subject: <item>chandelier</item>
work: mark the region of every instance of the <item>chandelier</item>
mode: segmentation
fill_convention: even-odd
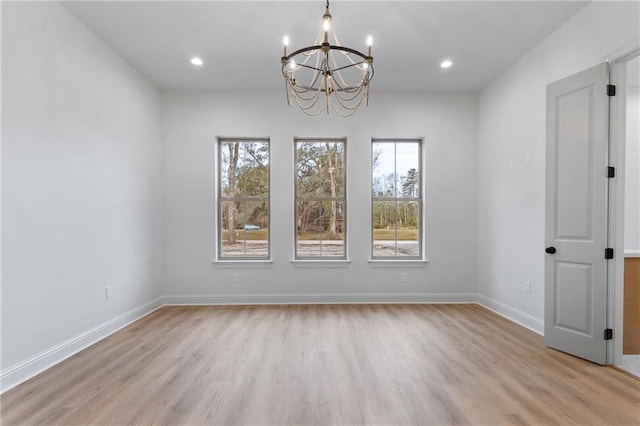
[[[374,76],[373,61],[371,54],[372,36],[367,37],[368,50],[366,55],[354,49],[342,46],[338,40],[327,0],[325,12],[322,18],[322,27],[313,45],[299,49],[288,55],[287,50],[289,40],[287,36],[284,37],[284,53],[281,59],[282,71],[285,81],[285,86],[289,107],[295,102],[304,113],[311,116],[316,116],[326,111],[328,115],[331,109],[344,118],[354,114],[362,104],[368,105],[370,82]]]

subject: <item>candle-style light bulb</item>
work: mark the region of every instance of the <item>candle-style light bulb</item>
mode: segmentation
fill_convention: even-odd
[[[329,31],[331,26],[331,22],[329,18],[325,18],[324,20],[323,18],[323,29],[326,33],[327,32]]]
[[[371,35],[370,34],[367,38],[366,42],[368,47],[368,56],[371,56],[371,52],[372,48],[373,39]]]
[[[287,56],[287,47],[289,44],[289,38],[286,34],[283,39],[284,51],[284,52],[283,56]]]

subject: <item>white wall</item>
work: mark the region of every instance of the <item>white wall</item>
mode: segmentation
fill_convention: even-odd
[[[2,370],[5,389],[95,336],[126,319],[122,315],[156,298],[158,294],[161,229],[161,157],[159,91],[57,2],[2,2],[2,297]],[[105,286],[113,286],[113,298],[105,300]]]
[[[640,92],[637,81],[640,77],[636,75],[632,76],[628,75],[626,122],[625,149],[625,179],[624,246],[625,252],[637,254],[640,254]],[[635,61],[640,61],[640,58],[636,58]]]
[[[595,2],[589,4],[561,26],[483,90],[479,95],[478,198],[478,273],[480,300],[490,306],[521,320],[528,319],[537,324],[536,329],[542,330],[544,283],[545,130],[545,94],[547,84],[603,62],[609,54],[640,39],[640,2]],[[532,294],[524,293],[524,280],[532,281]],[[525,164],[526,152],[532,152],[532,165]],[[514,167],[512,171],[507,170],[507,160],[513,160]]]
[[[183,298],[173,297],[168,301],[231,301],[240,302],[263,301],[473,300],[476,289],[476,116],[477,104],[475,95],[423,95],[374,93],[368,108],[345,120],[334,115],[308,118],[295,108],[287,108],[284,93],[210,92],[163,92],[164,182],[164,294],[192,296]],[[271,138],[272,264],[254,267],[212,265],[215,227],[214,198],[214,153],[216,136],[256,137],[267,136]],[[430,261],[426,266],[401,268],[373,266],[367,262],[370,256],[370,146],[372,137],[424,137],[426,184],[426,254]],[[293,140],[296,136],[325,137],[347,137],[348,256],[353,262],[343,267],[311,268],[292,264],[293,250]],[[400,283],[401,272],[408,273],[408,283]],[[239,283],[232,284],[232,274],[239,274]]]

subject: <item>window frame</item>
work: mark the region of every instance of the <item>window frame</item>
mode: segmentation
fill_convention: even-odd
[[[319,137],[315,138],[307,137],[294,137],[293,145],[294,151],[293,171],[294,187],[293,207],[294,213],[293,218],[294,254],[293,261],[316,262],[341,262],[348,261],[347,228],[348,230],[347,209],[347,137]],[[299,256],[298,251],[298,231],[297,227],[298,219],[298,211],[297,206],[300,201],[313,201],[326,202],[337,201],[343,203],[343,254],[340,256],[328,256],[324,255],[316,256]],[[343,163],[343,189],[341,197],[299,197],[298,192],[298,143],[343,143],[342,159]]]
[[[217,233],[216,240],[217,262],[271,262],[272,257],[271,246],[272,233],[271,228],[271,142],[269,137],[217,137],[216,150],[216,176],[217,180],[216,191],[216,227]],[[224,144],[233,142],[246,143],[263,143],[267,145],[268,159],[268,192],[266,197],[247,196],[237,197],[225,197],[223,189],[223,168],[222,164],[223,156],[222,149]],[[223,236],[224,232],[223,221],[223,217],[224,211],[223,206],[224,202],[266,202],[268,214],[267,227],[268,231],[267,246],[267,256],[246,256],[246,240],[243,250],[245,255],[241,256],[223,256]]]
[[[371,199],[370,236],[370,251],[371,261],[392,262],[406,262],[425,261],[424,252],[424,224],[425,220],[424,207],[425,204],[424,199],[424,169],[423,152],[424,138],[371,138],[370,175],[370,186],[369,190]],[[397,203],[414,201],[418,203],[418,218],[419,222],[417,230],[417,234],[418,238],[417,243],[419,252],[417,256],[397,256],[397,247],[398,239],[396,226],[396,236],[394,242],[396,246],[396,255],[392,256],[375,256],[374,221],[374,208],[375,202],[386,202],[384,201]],[[374,143],[394,143],[394,174],[397,180],[397,161],[396,148],[399,143],[414,143],[418,145],[418,197],[398,197],[396,192],[396,197],[375,197],[373,193],[373,182],[374,178],[373,167]]]

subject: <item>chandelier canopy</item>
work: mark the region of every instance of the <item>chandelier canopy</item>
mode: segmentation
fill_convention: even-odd
[[[322,26],[313,45],[299,49],[288,55],[287,51],[289,40],[287,36],[284,37],[284,53],[281,59],[282,71],[285,81],[285,86],[289,107],[295,102],[306,115],[316,116],[326,111],[328,115],[331,109],[344,118],[354,114],[362,104],[368,105],[370,82],[374,76],[373,59],[371,55],[372,37],[367,38],[368,51],[366,55],[354,49],[342,46],[338,40],[327,0],[325,12],[322,18]]]

